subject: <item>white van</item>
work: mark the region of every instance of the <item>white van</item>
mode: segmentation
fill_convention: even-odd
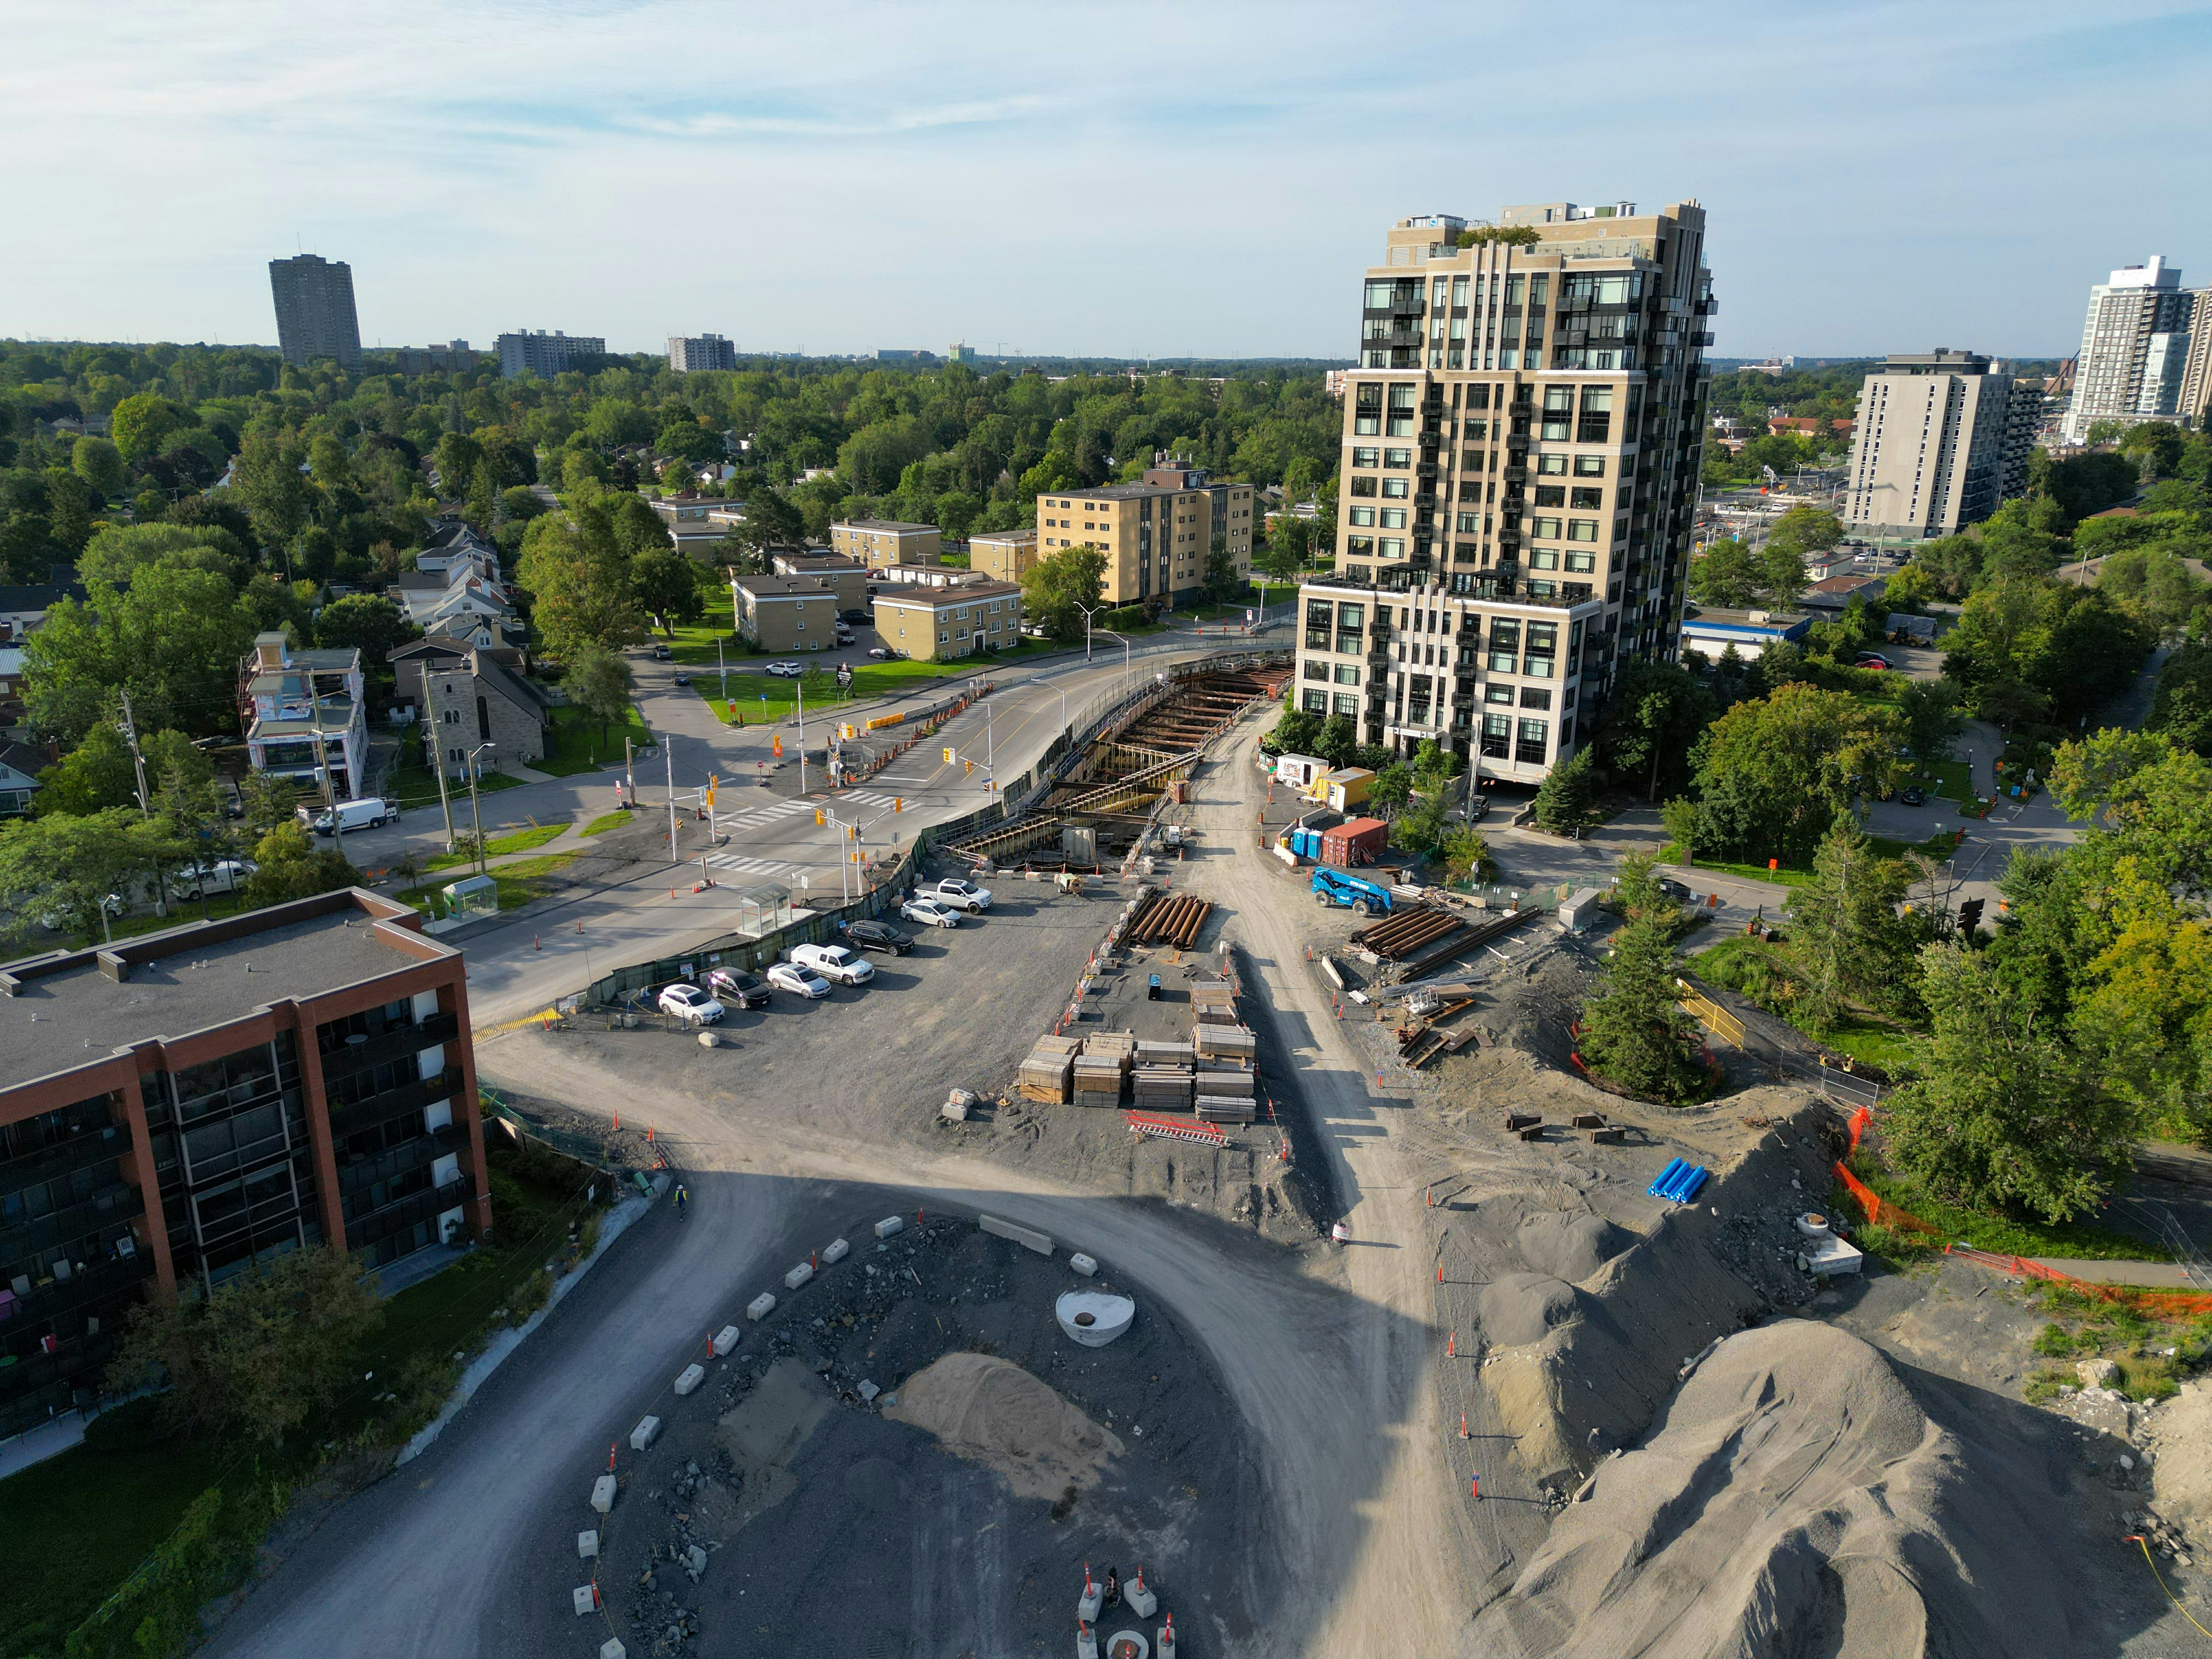
[[[326,836],[379,827],[398,816],[394,806],[380,799],[366,798],[337,803],[333,808],[312,816],[307,808],[300,808],[300,815],[317,834]]]

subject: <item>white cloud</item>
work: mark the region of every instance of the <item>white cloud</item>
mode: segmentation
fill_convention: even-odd
[[[1941,342],[2004,351],[2067,349],[2087,285],[2112,264],[2159,251],[2212,279],[2197,201],[2206,142],[2186,119],[2144,137],[2140,112],[2203,101],[2203,15],[2146,4],[1880,5],[1468,9],[1297,4],[737,8],[670,0],[623,6],[398,5],[343,10],[216,1],[186,9],[14,8],[0,73],[0,153],[9,156],[9,253],[0,264],[0,332],[88,337],[272,338],[264,261],[305,245],[353,264],[365,334],[390,343],[556,326],[642,349],[672,330],[718,329],[749,346],[832,350],[970,342],[1114,353],[1333,354],[1351,345],[1353,285],[1390,220],[1419,210],[1488,215],[1506,201],[1701,198],[1711,210],[1722,352],[1877,350]]]

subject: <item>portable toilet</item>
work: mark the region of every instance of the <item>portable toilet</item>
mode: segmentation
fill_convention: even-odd
[[[1277,757],[1274,775],[1277,780],[1301,791],[1308,788],[1315,780],[1329,769],[1328,763],[1316,757],[1286,753]]]
[[[1369,797],[1376,775],[1371,769],[1356,768],[1334,769],[1322,777],[1318,787],[1321,796],[1332,809],[1348,815],[1352,808],[1364,803]]]

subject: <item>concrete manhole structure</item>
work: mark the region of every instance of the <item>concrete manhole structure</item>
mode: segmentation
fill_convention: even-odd
[[[1104,1648],[1106,1659],[1149,1659],[1150,1644],[1146,1637],[1134,1631],[1124,1630],[1115,1633],[1107,1638]]]
[[[1136,1305],[1131,1298],[1101,1291],[1076,1291],[1063,1293],[1057,1300],[1055,1310],[1061,1330],[1069,1339],[1081,1346],[1095,1348],[1105,1346],[1126,1333],[1133,1322]]]

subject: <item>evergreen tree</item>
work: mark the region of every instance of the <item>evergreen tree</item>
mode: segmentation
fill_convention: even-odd
[[[1592,751],[1586,746],[1565,761],[1554,766],[1540,787],[1534,804],[1536,824],[1547,833],[1564,836],[1576,834],[1598,821],[1597,799]]]
[[[1707,1087],[1696,1024],[1677,1002],[1670,921],[1656,914],[1633,915],[1614,935],[1613,951],[1600,973],[1598,988],[1583,1006],[1580,1047],[1583,1060],[1593,1072],[1644,1097],[1677,1105],[1699,1097]]]

